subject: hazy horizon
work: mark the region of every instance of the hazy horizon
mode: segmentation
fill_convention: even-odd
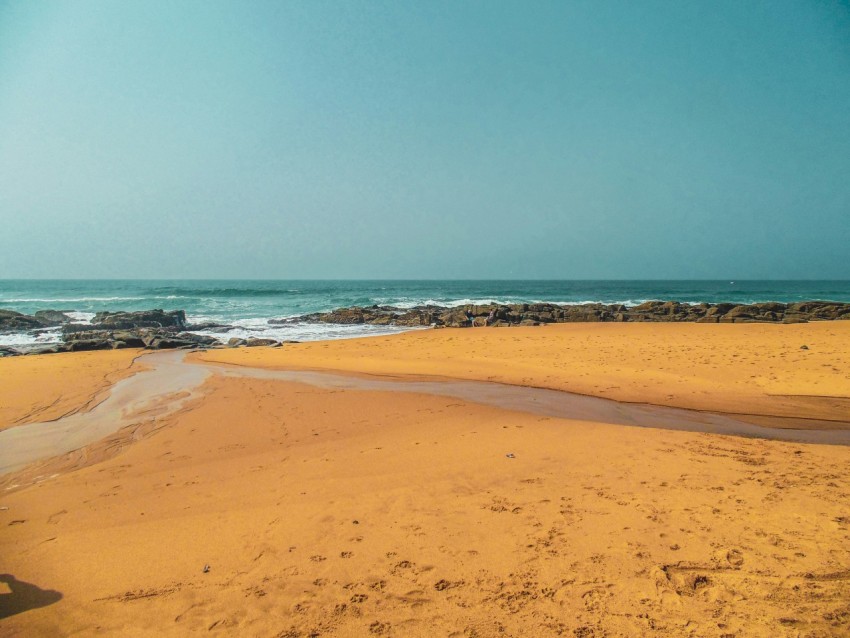
[[[71,279],[457,280],[796,281],[850,280],[850,7],[846,3],[728,2],[421,3],[261,2],[91,3],[0,3],[0,279]]]

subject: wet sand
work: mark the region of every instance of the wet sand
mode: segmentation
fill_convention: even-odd
[[[138,350],[117,350],[111,351],[68,353],[57,355],[27,356],[4,358],[0,361],[0,430],[24,423],[53,420],[77,411],[84,411],[93,407],[111,385],[132,373],[131,368],[135,359],[142,353]]]
[[[634,427],[555,417],[483,405],[464,398],[314,385],[268,378],[213,374],[173,412],[156,415],[144,428],[120,431],[44,468],[56,477],[0,497],[0,572],[53,594],[27,598],[44,603],[6,616],[0,582],[0,635],[171,635],[204,634],[278,636],[833,636],[846,634],[850,615],[850,448]],[[548,327],[526,333],[511,330],[447,331],[280,349],[209,352],[199,358],[318,369],[340,369],[373,376],[383,350],[389,374],[452,377],[464,365],[469,379],[516,348],[517,373],[502,365],[502,374],[569,380],[567,368],[553,375],[553,363],[577,361],[577,354],[545,354],[537,339],[549,334],[551,351],[570,343]],[[847,372],[821,371],[823,350],[831,350],[835,368],[846,360],[846,327],[833,325],[834,337],[818,324],[782,333],[772,352],[749,345],[753,333],[694,347],[724,372],[713,384],[740,389],[736,405],[775,406],[736,370],[758,355],[761,375],[788,384],[805,380],[830,389],[839,400]],[[638,331],[624,344],[657,351],[628,387],[651,386],[677,364],[662,356],[675,334],[654,342]],[[815,357],[780,356],[784,340],[805,339]],[[685,376],[674,398],[706,383]],[[584,348],[585,373],[605,354]],[[400,351],[423,367],[413,371],[398,362]],[[491,359],[474,360],[467,349],[483,347]],[[450,358],[438,375],[439,356]],[[826,406],[818,416],[836,416]]]
[[[203,360],[241,365],[293,369],[320,369],[387,375],[443,377],[478,380],[554,389],[617,400],[726,413],[845,421],[850,409],[850,320],[793,325],[660,323],[650,324],[577,323],[521,328],[442,330],[408,333],[394,337],[293,344],[280,350],[250,349],[212,351],[197,356]]]

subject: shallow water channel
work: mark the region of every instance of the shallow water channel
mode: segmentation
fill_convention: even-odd
[[[173,414],[193,398],[210,375],[298,382],[321,388],[414,393],[452,397],[469,402],[545,416],[602,423],[732,435],[807,443],[850,445],[850,430],[830,430],[774,428],[752,424],[727,415],[653,405],[628,403],[560,391],[477,381],[455,380],[414,380],[377,377],[350,376],[327,372],[278,370],[188,362],[185,351],[166,351],[145,355],[142,360],[148,369],[119,381],[108,390],[108,396],[89,412],[73,414],[54,421],[26,424],[0,431],[0,475],[19,470],[31,463],[68,453],[104,438],[120,429]]]

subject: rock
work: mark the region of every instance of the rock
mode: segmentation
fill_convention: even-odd
[[[67,343],[60,347],[60,351],[69,352],[88,351],[97,350],[112,349],[112,341],[103,339],[78,339]]]
[[[146,346],[143,340],[137,332],[129,331],[117,331],[112,334],[112,338],[123,344],[121,347],[130,348],[142,348]]]
[[[13,348],[6,346],[0,346],[0,357],[17,356],[21,354],[21,352]]]
[[[227,345],[231,347],[247,346],[247,340],[242,338],[233,337],[228,340]]]
[[[437,319],[437,315],[427,311],[423,312],[421,311],[411,310],[395,317],[395,325],[408,326],[427,326],[436,323]]]
[[[0,332],[16,332],[52,326],[52,323],[43,321],[37,318],[13,311],[5,310],[0,310]]]
[[[211,331],[219,333],[224,333],[234,329],[235,326],[213,322],[204,322],[197,324],[190,324],[184,327],[186,330],[190,330],[194,332],[199,331]]]
[[[63,338],[66,343],[77,340],[107,340],[113,338],[113,332],[108,330],[95,329],[89,325],[87,330],[74,330],[67,333],[63,328]]]
[[[276,347],[280,347],[281,343],[274,339],[256,338],[251,338],[247,339],[246,347],[269,346]]]
[[[725,303],[721,303],[710,307],[706,310],[706,316],[722,315],[726,313],[734,307],[734,304]]]
[[[762,303],[753,304],[753,308],[755,308],[758,312],[762,314],[767,313],[784,314],[786,310],[786,304],[775,302],[764,302]]]
[[[87,333],[98,330],[102,330],[100,327],[89,324],[81,324],[71,323],[69,324],[62,324],[62,330],[63,338],[67,339],[71,335],[77,333]]]
[[[72,311],[42,310],[33,314],[35,318],[47,324],[51,324],[56,325],[70,322],[72,319],[67,313]]]
[[[787,313],[785,304],[774,302],[746,305],[728,303],[712,304],[705,303],[691,304],[672,301],[649,301],[631,308],[621,304],[604,305],[596,303],[559,306],[547,303],[498,305],[471,305],[449,308],[434,306],[420,306],[410,309],[401,309],[389,306],[379,306],[343,308],[324,313],[315,313],[300,317],[268,320],[272,324],[278,325],[302,322],[312,322],[408,326],[469,327],[468,311],[474,318],[477,326],[484,326],[493,311],[493,319],[488,325],[520,325],[524,322],[552,323],[571,322],[667,322],[736,323],[760,321],[769,322],[780,322],[790,317],[804,320],[819,319],[850,319],[850,305],[822,302],[807,302],[797,305],[798,311]]]
[[[679,302],[672,301],[668,301],[661,304],[661,306],[656,309],[655,312],[666,315],[675,315],[679,313],[682,306]]]
[[[113,348],[137,348],[160,349],[187,348],[207,347],[218,345],[219,341],[214,337],[184,332],[177,333],[174,328],[138,328],[114,330],[106,330],[99,326],[83,326],[81,330],[79,326],[73,326],[70,331],[62,331],[66,346],[79,342],[88,341],[105,341]]]
[[[189,349],[198,347],[200,344],[192,340],[184,339],[180,339],[175,337],[163,336],[155,336],[146,342],[146,348],[155,350],[164,349]]]
[[[355,324],[361,324],[365,323],[363,309],[355,307],[356,308],[346,308],[338,309],[324,315],[321,320],[327,323],[333,323],[346,325]]]
[[[439,315],[438,320],[440,324],[450,327],[469,327],[469,320],[463,309],[457,308],[453,308]]]
[[[658,301],[647,301],[631,308],[632,312],[636,312],[640,313],[645,312],[656,312],[658,308],[662,306],[664,302]]]
[[[177,338],[193,342],[201,346],[208,346],[220,344],[219,340],[213,337],[204,335],[199,335],[187,332],[183,332],[178,334],[177,333]]]
[[[724,318],[745,317],[750,318],[753,316],[754,310],[752,307],[744,305],[740,305],[734,307],[724,314]]]
[[[166,312],[160,309],[146,311],[132,312],[98,312],[92,321],[93,325],[103,328],[123,329],[147,327],[154,328],[166,328],[170,327],[182,330],[186,328],[186,321],[185,312],[181,310]]]

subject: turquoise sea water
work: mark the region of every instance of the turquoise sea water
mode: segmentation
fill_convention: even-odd
[[[323,324],[295,324],[283,326],[268,326],[268,319],[289,317],[346,306],[385,305],[408,307],[425,304],[452,306],[467,304],[538,302],[571,303],[599,302],[635,305],[648,300],[674,300],[684,302],[721,302],[746,303],[770,301],[790,302],[808,300],[826,300],[850,302],[850,281],[517,281],[421,281],[213,280],[0,280],[0,309],[13,310],[30,314],[38,310],[51,309],[74,311],[79,321],[87,321],[95,312],[105,310],[184,309],[191,322],[215,321],[239,326],[227,336],[259,335],[288,339],[315,339],[347,337],[392,332],[393,328],[366,326],[330,326]],[[17,344],[55,341],[58,335],[54,331],[40,334],[0,335],[0,344]]]

